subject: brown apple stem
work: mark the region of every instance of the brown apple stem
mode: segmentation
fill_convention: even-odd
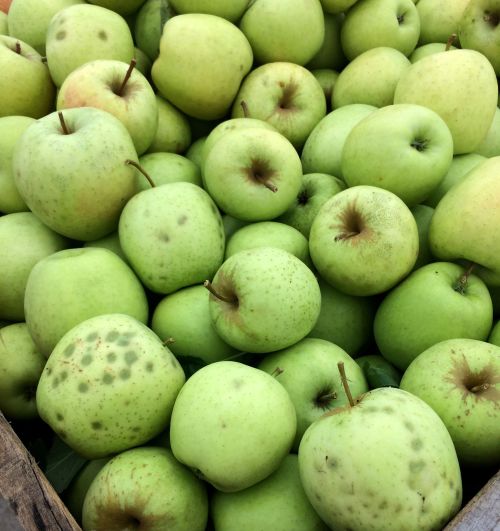
[[[15,51],[17,54],[21,54],[21,45],[19,41],[16,41],[15,46]]]
[[[359,235],[359,232],[351,231],[350,232],[346,232],[339,234],[336,237],[335,235],[334,241],[339,241],[346,240]]]
[[[139,163],[128,158],[125,162],[126,164],[134,166],[147,180],[151,186],[151,187],[155,187],[155,183],[149,175]]]
[[[232,304],[236,301],[232,298],[227,297],[220,294],[215,290],[213,286],[209,280],[205,280],[203,284],[204,287],[207,288],[210,293],[215,297],[222,301]]]
[[[278,190],[278,188],[273,184],[267,181],[260,181],[263,185],[274,193],[276,193]]]
[[[470,389],[471,392],[475,393],[479,392],[486,391],[490,388],[490,384],[488,383],[484,383],[475,386]]]
[[[337,364],[341,379],[344,390],[349,402],[350,406],[350,407],[354,407],[355,403],[350,390],[347,379],[344,366],[344,362],[338,362],[338,364]]]
[[[117,92],[117,96],[122,96],[124,90],[127,83],[130,78],[134,68],[135,68],[136,64],[136,59],[132,58],[124,78],[120,87]]]
[[[456,33],[452,33],[447,40],[445,48],[445,51],[449,51],[454,42],[456,41],[457,35]]]
[[[467,286],[468,280],[476,265],[475,263],[471,262],[468,266],[464,273],[461,275],[457,281],[456,285],[454,286],[454,290],[458,292],[463,294],[464,293]]]
[[[175,343],[175,339],[173,337],[169,337],[163,341],[162,344],[165,346],[167,346],[171,344]]]
[[[67,125],[64,119],[63,113],[60,111],[59,110],[58,115],[59,119],[63,133],[66,135],[67,135],[71,134],[71,132],[67,126]]]
[[[275,377],[278,376],[284,372],[284,369],[278,366],[277,366],[270,375]]]
[[[241,109],[242,107],[244,117],[247,118],[250,116],[249,109],[247,104],[245,100],[242,100],[240,103]]]

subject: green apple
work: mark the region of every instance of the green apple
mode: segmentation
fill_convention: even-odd
[[[392,104],[396,86],[401,76],[410,66],[410,62],[406,56],[396,49],[387,47],[375,47],[360,54],[349,63],[342,71],[336,81],[332,97],[332,108],[338,108],[346,105],[359,103],[381,107]]]
[[[104,248],[113,252],[125,262],[128,264],[127,259],[121,247],[119,239],[118,231],[117,231],[96,240],[85,242],[82,247],[95,247]]]
[[[144,153],[152,143],[158,126],[158,108],[154,91],[145,76],[135,68],[120,61],[112,60],[96,60],[88,62],[72,71],[66,78],[59,89],[57,100],[57,110],[79,107],[92,107],[101,109],[108,112],[120,120],[127,129],[132,139],[138,155]]]
[[[462,483],[460,469],[452,439],[440,418],[424,401],[398,388],[384,387],[367,392],[355,405],[332,410],[310,426],[304,435],[298,453],[300,477],[306,494],[314,508],[331,529],[350,529],[354,530],[381,529],[385,531],[414,531],[441,529],[460,509],[462,497]]]
[[[275,221],[263,221],[249,224],[235,231],[227,241],[225,253],[225,260],[240,251],[260,247],[275,247],[280,248],[292,254],[309,266],[311,265],[309,254],[309,247],[307,238],[301,232],[289,225]]]
[[[419,249],[418,256],[413,269],[419,268],[429,263],[434,261],[430,248],[428,237],[431,219],[434,213],[434,209],[428,205],[422,204],[418,204],[411,208],[411,211],[416,221],[419,235]]]
[[[435,262],[424,266],[416,270],[385,296],[376,313],[374,324],[375,339],[381,354],[390,362],[401,370],[405,370],[420,353],[440,341],[455,338],[471,338],[486,341],[492,325],[493,313],[491,298],[487,287],[479,277],[470,274],[457,264],[445,262]]]
[[[494,324],[491,330],[490,334],[488,338],[488,342],[492,344],[500,347],[500,321],[497,320]]]
[[[447,51],[451,49],[456,49],[456,47],[445,43],[436,43],[432,42],[432,43],[425,44],[418,47],[410,54],[409,59],[412,64],[423,58],[432,54],[440,52]]]
[[[310,254],[314,265],[323,279],[343,293],[359,296],[367,296],[385,292],[401,281],[411,271],[418,256],[418,229],[412,213],[402,200],[393,193],[378,187],[359,185],[342,191],[335,195],[323,205],[312,223],[309,240]]]
[[[372,48],[383,46],[393,48],[407,56],[413,51],[417,44],[420,32],[420,22],[418,12],[412,0],[358,0],[347,12],[341,30],[341,41],[343,50],[347,58],[351,61],[360,54]]]
[[[469,2],[469,0],[419,0],[416,4],[417,11],[420,19],[421,26],[419,40],[419,44],[434,43],[439,42],[446,43],[451,34],[457,34],[460,22],[463,16],[464,10]],[[462,48],[473,48],[464,44],[462,43]]]
[[[218,270],[211,282],[205,283],[212,293],[209,302],[210,315],[216,330],[223,340],[238,350],[256,353],[267,353],[290,346],[306,336],[312,329],[320,313],[321,295],[317,280],[311,270],[299,259],[285,250],[274,247],[259,247],[238,252],[227,259]]]
[[[500,6],[497,0],[461,0],[464,9],[462,11],[458,26],[458,37],[463,48],[469,48],[480,52],[486,56],[491,63],[497,75],[500,75],[500,35],[498,29],[500,10]]]
[[[126,22],[119,14],[103,7],[84,3],[70,6],[58,11],[51,20],[48,27],[46,37],[46,52],[48,68],[55,84],[60,87],[69,73],[85,63],[93,60],[100,59],[118,60],[129,64],[134,56],[134,42],[129,28]]]
[[[210,317],[208,301],[210,295],[203,285],[196,285],[182,288],[164,297],[157,305],[152,315],[151,328],[164,341],[172,337],[173,341],[168,346],[176,357],[193,357],[201,359],[207,364],[225,359],[237,353],[237,350],[225,343],[216,332]]]
[[[236,23],[251,3],[250,0],[171,0],[169,2],[176,12],[180,14],[191,13],[205,13],[225,18],[231,22]]]
[[[289,394],[295,407],[297,418],[297,430],[292,449],[297,451],[304,433],[311,424],[322,416],[325,412],[346,404],[348,400],[343,390],[340,375],[337,367],[339,362],[343,361],[351,392],[354,398],[368,391],[368,387],[365,378],[361,369],[357,364],[343,349],[328,341],[316,338],[305,338],[288,348],[268,355],[259,363],[258,368],[274,376],[277,381],[281,383]]]
[[[326,114],[326,103],[322,87],[312,73],[300,65],[288,62],[271,62],[256,68],[244,79],[233,103],[232,117],[236,118],[245,116],[266,121],[273,125],[277,131],[284,135],[296,148],[301,148],[312,130]]]
[[[319,83],[322,88],[325,98],[327,108],[327,112],[331,112],[331,102],[334,90],[335,84],[339,76],[339,73],[331,69],[317,69],[311,71]]]
[[[218,361],[205,366],[192,375],[179,392],[172,413],[170,425],[170,438],[173,454],[180,462],[194,470],[196,474],[222,492],[237,492],[252,486],[263,480],[276,470],[290,450],[296,432],[296,418],[294,406],[286,390],[270,375],[256,368],[234,361]]]
[[[332,111],[319,121],[309,135],[302,150],[301,159],[304,173],[325,173],[342,179],[341,164],[341,157],[345,141],[352,128],[360,121],[374,111],[376,107],[364,104],[351,104]]]
[[[346,11],[355,4],[357,0],[321,0],[321,3],[326,14],[327,13],[331,13],[338,14],[342,13]]]
[[[265,479],[257,484],[242,491],[233,493],[214,492],[211,498],[210,511],[215,528],[219,531],[254,531],[258,529],[272,529],[276,531],[327,531],[328,529],[311,506],[305,494],[300,480],[297,455],[289,454],[283,460],[278,469]]]
[[[252,50],[244,34],[232,23],[220,17],[206,14],[194,13],[174,16],[165,23],[160,43],[160,52],[153,65],[151,75],[160,95],[190,116],[207,120],[222,118],[228,111],[238,90],[241,81],[251,68],[253,59]]]
[[[0,328],[0,410],[10,419],[20,419],[27,420],[37,418],[38,414],[35,398],[37,384],[47,359],[39,352],[31,336],[25,323],[17,323]]]
[[[25,42],[37,50],[41,55],[45,55],[46,34],[51,18],[60,10],[71,5],[80,4],[84,3],[83,0],[13,0],[10,6],[8,14],[8,25],[9,35]]]
[[[134,39],[137,46],[144,51],[152,62],[159,56],[159,46],[162,30],[163,23],[174,15],[172,8],[170,7],[170,3],[166,3],[162,0],[146,0],[136,14],[134,26]]]
[[[471,153],[485,136],[492,123],[496,111],[498,99],[498,87],[494,70],[487,58],[476,50],[456,49],[432,54],[412,64],[397,84],[394,97],[394,104],[409,103],[426,106],[439,114],[449,127],[453,137],[455,154]]]
[[[320,0],[275,0],[271,3],[265,0],[253,0],[238,24],[252,46],[256,61],[261,64],[282,61],[303,65],[309,62],[319,50],[324,40],[325,30],[324,16]]]
[[[7,15],[8,14],[0,10],[0,35],[9,35],[8,28]]]
[[[133,448],[121,453],[110,460],[100,471],[90,486],[83,505],[83,531],[103,530],[116,531],[138,528],[147,529],[174,529],[178,531],[205,531],[208,517],[208,499],[205,485],[175,459],[170,450],[158,447]]]
[[[32,211],[47,225],[55,231],[70,238],[83,241],[97,239],[116,230],[120,214],[127,200],[136,193],[137,188],[134,168],[125,162],[138,159],[131,137],[123,124],[108,112],[90,107],[66,109],[63,114],[64,130],[59,113],[54,112],[40,119],[29,126],[16,144],[13,156],[13,167],[15,182],[21,196]]]
[[[202,163],[203,159],[203,152],[204,146],[207,136],[202,136],[191,143],[185,154],[186,158],[190,160],[201,170]]]
[[[6,116],[0,118],[0,212],[7,214],[29,210],[25,202],[20,195],[18,190],[15,184],[12,166],[12,162],[13,152],[16,144],[22,134],[35,120],[34,118],[22,116]]]
[[[487,159],[472,169],[463,180],[447,192],[436,207],[429,231],[429,240],[432,253],[439,259],[449,261],[460,259],[471,261],[477,264],[475,271],[488,285],[500,286],[500,240],[497,229],[500,222],[500,213],[496,191],[499,187],[498,174],[500,167],[500,156]]]
[[[75,452],[89,459],[104,457],[144,443],[159,433],[168,425],[175,399],[185,380],[184,372],[177,360],[155,333],[133,317],[119,313],[99,315],[83,321],[69,330],[58,342],[48,359],[39,381],[36,396],[37,405],[40,416]]]
[[[291,143],[280,133],[260,127],[254,128],[239,128],[225,133],[213,146],[207,154],[202,168],[202,172],[205,188],[223,212],[245,221],[261,221],[270,220],[282,214],[291,206],[299,191],[302,181],[302,168],[299,156]]]
[[[223,213],[222,218],[226,240],[230,238],[235,232],[249,223]]]
[[[476,153],[467,153],[469,154],[456,155],[454,156],[448,171],[440,183],[431,193],[423,203],[435,208],[443,196],[456,184],[464,179],[470,170],[471,170],[485,160],[485,157]]]
[[[354,127],[346,139],[341,159],[342,175],[348,186],[366,185],[375,186],[391,191],[403,200],[407,205],[413,206],[424,200],[441,181],[449,168],[453,157],[453,139],[447,125],[437,113],[423,106],[410,104],[397,104],[384,107],[373,112]]]
[[[138,11],[138,10],[144,2],[144,0],[88,0],[88,3],[100,6],[110,10],[114,11],[123,16],[131,15]]]
[[[0,35],[0,68],[2,72],[0,79],[0,92],[2,96],[0,103],[0,117],[16,115],[28,116],[34,118],[40,118],[49,113],[54,108],[55,90],[47,65],[43,62],[42,57],[36,50],[21,40],[8,36]]]
[[[144,289],[130,268],[115,253],[104,248],[89,247],[58,251],[37,262],[30,273],[27,281],[24,302],[26,321],[30,332],[40,351],[48,357],[58,342],[66,332],[81,322],[94,316],[109,313],[121,313],[129,315],[145,323],[148,317],[148,307]]]
[[[284,214],[276,220],[290,225],[301,232],[308,239],[313,220],[323,204],[335,194],[345,189],[345,183],[339,179],[333,176],[321,173],[310,173],[303,176],[301,189],[300,189],[295,201]]]
[[[336,14],[327,13],[324,9],[324,37],[322,45],[318,51],[306,65],[309,70],[322,69],[332,69],[340,71],[346,65],[347,61],[341,46],[340,35],[341,28],[344,16],[340,13]],[[338,3],[338,0],[333,1]]]
[[[500,156],[500,108],[497,107],[493,121],[489,130],[486,135],[476,148],[475,151],[478,154],[485,157],[489,157]]]
[[[147,78],[149,78],[152,65],[152,62],[146,54],[140,49],[134,46],[134,57],[136,64],[135,68],[142,74]]]
[[[184,153],[191,143],[191,128],[186,116],[170,103],[156,93],[158,112],[158,124],[153,142],[148,148],[148,152],[170,152],[180,154]]]
[[[187,158],[175,153],[163,152],[156,152],[154,153],[148,153],[139,158],[139,164],[143,171],[147,172],[156,186],[174,182],[188,182],[202,187],[202,182],[200,170],[198,166]],[[151,185],[141,172],[137,172],[139,190],[144,190],[149,189]]]
[[[401,388],[406,390],[419,397],[432,407],[441,418],[448,430],[455,445],[458,457],[463,465],[470,467],[484,466],[488,465],[497,467],[500,463],[500,424],[498,420],[498,396],[500,392],[500,347],[485,342],[472,339],[459,338],[440,342],[423,351],[406,370],[401,381]]]
[[[32,268],[42,259],[68,247],[70,243],[67,239],[54,232],[45,225],[31,212],[19,212],[5,215],[0,217],[0,249],[2,249],[0,257],[0,319],[15,321],[24,321],[25,315],[24,304],[26,284]]]
[[[308,337],[319,338],[331,342],[343,349],[352,357],[356,357],[361,349],[372,339],[372,330],[376,307],[375,302],[372,298],[348,295],[336,289],[320,278],[318,280],[321,293],[321,310],[318,318]]]
[[[186,286],[202,282],[207,278],[211,278],[223,261],[225,242],[225,237],[220,214],[210,196],[200,187],[188,182],[173,182],[139,192],[126,205],[121,215],[118,229],[121,247],[133,269],[146,287],[154,292],[167,294]]]

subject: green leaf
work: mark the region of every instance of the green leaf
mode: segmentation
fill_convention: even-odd
[[[380,355],[367,355],[356,359],[356,361],[362,369],[370,389],[373,389],[381,387],[398,387],[401,379],[401,375],[397,369]]]

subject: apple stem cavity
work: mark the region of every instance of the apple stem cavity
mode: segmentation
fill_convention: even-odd
[[[149,183],[153,188],[155,187],[155,183],[154,182],[150,176],[139,163],[130,159],[126,159],[125,163],[134,167],[146,178]]]
[[[21,53],[21,44],[19,40],[17,40],[15,44],[15,52],[20,55]]]
[[[469,392],[475,393],[487,391],[490,387],[490,384],[488,383],[483,383],[478,385],[477,385],[468,390],[471,391]]]
[[[494,28],[496,28],[500,22],[500,14],[487,11],[485,11],[483,19],[485,22]]]
[[[456,285],[454,286],[454,290],[461,294],[464,294],[466,290],[469,277],[472,273],[474,268],[475,268],[476,264],[471,262],[468,266],[464,273],[461,275],[457,281]]]
[[[457,39],[457,35],[456,33],[452,33],[447,40],[445,48],[445,51],[449,51],[451,47],[456,40]]]
[[[210,281],[209,280],[205,280],[203,284],[204,287],[215,297],[224,302],[231,304],[237,303],[237,299],[233,297],[227,297],[217,292]]]
[[[344,390],[349,402],[350,407],[354,407],[355,406],[355,402],[353,398],[349,387],[348,382],[345,371],[344,362],[341,361],[337,364],[340,375],[341,380]]]
[[[59,110],[58,115],[61,126],[61,128],[64,134],[67,135],[71,134],[71,132],[66,123],[62,112],[60,111]]]
[[[132,74],[134,67],[135,69],[136,63],[136,59],[132,58],[128,67],[127,71],[123,80],[117,92],[115,93],[119,96],[122,96],[125,89],[126,85]]]
[[[240,101],[240,105],[242,109],[244,117],[245,118],[249,118],[250,116],[249,109],[247,104],[245,100]]]

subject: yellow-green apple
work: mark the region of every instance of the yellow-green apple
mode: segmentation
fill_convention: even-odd
[[[158,126],[152,144],[148,147],[148,152],[171,152],[179,154],[184,153],[191,143],[191,127],[185,115],[168,101],[156,94],[158,110]]]
[[[343,390],[341,379],[337,366],[339,362],[343,361],[352,396],[355,398],[369,390],[362,371],[355,361],[340,347],[326,340],[315,338],[305,338],[290,347],[268,355],[258,364],[258,368],[272,375],[287,391],[295,407],[297,418],[297,430],[292,449],[297,451],[303,435],[307,428],[327,411],[346,404],[348,400]]]
[[[436,43],[432,42],[432,43],[425,44],[418,47],[410,54],[409,59],[411,63],[414,63],[426,56],[431,55],[435,53],[446,51],[452,49],[456,49],[456,47],[447,43]]]
[[[415,3],[420,20],[420,29],[419,44],[434,43],[440,42],[446,43],[450,36],[457,33],[459,29],[459,25],[466,7],[470,0],[419,0]],[[462,48],[472,48],[467,46],[462,43]]]
[[[151,75],[160,95],[190,116],[207,120],[222,118],[228,111],[239,88],[242,79],[250,70],[253,60],[252,50],[244,34],[232,23],[220,17],[206,14],[194,13],[174,16],[165,23],[160,43],[160,52],[153,64]]]
[[[475,151],[476,153],[485,157],[489,157],[500,156],[500,108],[497,107],[493,121],[486,135],[476,148]]]
[[[128,65],[120,61],[102,59],[87,62],[74,70],[66,77],[59,90],[57,100],[57,110],[62,110],[78,107],[94,107],[108,112],[120,120],[125,126],[131,137],[138,155],[143,154],[149,147],[154,139],[158,125],[158,106],[153,89],[144,75],[134,67],[134,63]]]
[[[37,405],[40,416],[75,452],[89,459],[104,457],[142,444],[161,432],[168,425],[175,399],[185,380],[184,371],[174,356],[151,329],[131,316],[117,313],[99,315],[83,321],[69,330],[58,342],[48,359],[39,381],[36,396]]]
[[[88,0],[88,3],[100,6],[108,9],[114,11],[123,16],[131,15],[138,11],[141,6],[144,2],[144,0]]]
[[[2,96],[0,100],[0,117],[6,116],[19,115],[27,116],[38,119],[46,115],[53,109],[55,100],[55,88],[48,69],[41,56],[36,50],[21,40],[5,35],[0,35],[0,68],[2,72],[0,79],[0,92]]]
[[[2,327],[0,331],[0,409],[7,418],[28,420],[38,417],[38,413],[35,398],[37,385],[41,374],[47,360],[37,349],[25,323],[21,322]]]
[[[332,97],[332,108],[338,108],[345,105],[359,103],[382,107],[393,103],[395,88],[402,74],[410,67],[410,62],[406,56],[396,49],[387,47],[376,47],[363,52],[351,61],[342,71],[336,81]]]
[[[30,273],[35,264],[46,257],[69,246],[70,242],[65,238],[51,230],[45,225],[31,212],[19,212],[5,215],[0,217],[0,247],[2,251],[0,258],[0,298],[2,302],[0,306],[0,319],[15,321],[24,321],[25,313],[24,304],[26,284]]]
[[[310,61],[319,50],[324,40],[325,28],[323,11],[320,0],[275,0],[271,3],[264,0],[254,0],[242,16],[239,26],[248,39],[252,47],[256,61],[261,64],[281,61],[304,65]],[[301,34],[301,38],[296,37]]]
[[[238,350],[256,353],[267,353],[291,346],[309,333],[317,320],[320,311],[321,295],[317,280],[312,272],[300,259],[286,251],[273,247],[260,247],[238,252],[226,260],[218,270],[211,283],[206,281],[206,286],[212,292],[209,301],[210,314],[216,330],[223,340]]]
[[[142,74],[147,78],[150,78],[150,73],[152,65],[152,62],[146,54],[142,50],[137,47],[134,47],[135,68]]]
[[[207,154],[202,167],[202,174],[205,188],[223,212],[245,221],[263,221],[275,218],[282,214],[291,206],[299,191],[302,181],[302,168],[300,158],[290,141],[278,132],[259,127],[239,128],[226,132],[213,146]]]
[[[428,237],[431,219],[434,213],[434,209],[428,205],[422,204],[418,204],[411,208],[411,211],[416,221],[419,235],[419,249],[418,256],[413,269],[415,269],[434,261],[430,248]]]
[[[297,148],[301,148],[312,130],[326,114],[326,103],[322,87],[312,73],[300,65],[288,62],[271,62],[254,69],[243,81],[234,101],[232,109],[232,117],[236,118],[245,116],[267,121],[289,140]]]
[[[306,65],[309,70],[320,69],[328,69],[341,70],[347,62],[342,49],[340,38],[340,32],[343,19],[343,14],[331,14],[324,11],[324,37],[322,45],[318,51]],[[338,2],[338,0],[333,1]]]
[[[60,87],[67,75],[78,67],[87,62],[98,59],[108,59],[121,61],[129,64],[134,56],[134,43],[130,29],[123,17],[113,11],[100,6],[83,3],[69,6],[58,11],[52,18],[47,29],[46,40],[46,52],[48,68],[55,84]]]
[[[357,0],[320,0],[325,13],[329,13],[338,14],[342,13],[346,11],[355,4]]]
[[[197,185],[187,182],[174,182],[141,191],[128,202],[123,210],[119,224],[119,235],[121,246],[130,264],[145,286],[154,292],[167,294],[186,286],[202,282],[207,278],[211,278],[223,261],[225,242],[225,236],[219,211],[206,191]]]
[[[466,467],[491,466],[497,467],[500,463],[500,430],[499,411],[500,377],[500,347],[479,340],[458,338],[439,342],[421,353],[406,370],[401,381],[401,388],[419,397],[432,407],[441,418],[448,430],[454,443],[460,462]]]
[[[249,0],[212,0],[208,2],[205,0],[170,0],[170,5],[172,6],[176,13],[182,14],[191,13],[205,13],[221,17],[235,23],[239,20],[245,11],[252,2]]]
[[[270,375],[256,368],[235,361],[218,361],[203,367],[190,377],[180,391],[175,402],[170,423],[170,441],[174,456],[182,463],[193,470],[196,474],[222,492],[234,492],[243,490],[263,480],[276,470],[290,450],[296,432],[296,418],[294,406],[286,390]]]
[[[300,477],[306,494],[314,508],[331,529],[350,529],[356,531],[372,529],[420,531],[424,529],[441,529],[460,509],[462,497],[462,481],[458,459],[451,437],[439,416],[421,399],[399,388],[383,387],[365,393],[357,403],[332,410],[311,425],[304,435],[298,453]]]
[[[136,44],[149,58],[152,62],[159,56],[159,45],[162,32],[162,22],[174,16],[170,3],[166,3],[162,0],[146,0],[136,14],[134,25],[134,39]]]
[[[342,175],[348,186],[366,185],[375,186],[391,191],[403,200],[407,205],[413,206],[425,200],[444,177],[450,166],[453,156],[453,140],[450,130],[442,118],[435,112],[423,106],[410,104],[396,104],[381,108],[372,113],[357,124],[346,138],[341,158]]]
[[[500,321],[497,320],[494,324],[491,330],[490,334],[488,338],[488,342],[492,344],[500,347]]]
[[[492,123],[497,106],[498,96],[498,87],[495,72],[491,64],[485,56],[475,50],[457,49],[432,54],[412,64],[402,76],[395,89],[394,103],[410,103],[426,106],[438,113],[448,126],[453,136],[454,154],[471,153],[485,136]]]
[[[337,193],[323,205],[312,223],[309,239],[310,254],[315,267],[323,279],[337,289],[347,294],[359,296],[373,295],[385,292],[397,284],[411,271],[417,258],[419,240],[416,222],[410,210],[401,199],[391,192],[375,186],[358,185]]]
[[[13,168],[15,183],[21,196],[31,210],[47,225],[55,231],[70,238],[83,241],[97,239],[116,230],[120,214],[125,204],[137,191],[135,169],[125,161],[137,161],[137,156],[132,139],[122,122],[106,111],[89,107],[80,107],[52,113],[31,124],[22,135],[16,145],[13,156]]]
[[[424,266],[413,272],[384,297],[375,315],[374,328],[375,339],[381,354],[390,362],[401,370],[405,370],[421,352],[441,341],[454,338],[471,338],[486,341],[492,325],[493,313],[491,298],[487,287],[479,277],[470,274],[457,264],[446,262],[435,262]]]
[[[128,264],[127,259],[121,248],[119,239],[118,230],[112,233],[99,239],[90,241],[84,242],[83,247],[101,247],[109,250],[113,252]]]
[[[3,11],[0,8],[0,35],[7,35],[9,34],[8,29],[7,14]]]
[[[339,73],[331,69],[316,69],[311,71],[319,83],[322,88],[325,98],[327,108],[327,112],[331,112],[331,102],[334,90],[335,84],[338,78]]]

